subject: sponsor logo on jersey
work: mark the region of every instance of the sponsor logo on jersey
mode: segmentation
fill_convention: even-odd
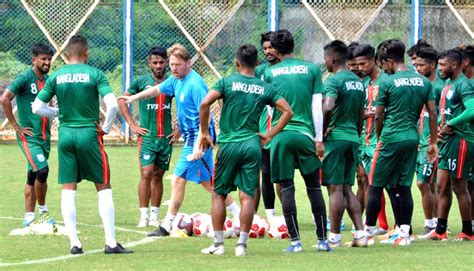
[[[308,66],[304,65],[299,65],[295,66],[292,66],[278,67],[271,69],[272,75],[274,77],[276,77],[282,75],[301,74],[308,74]]]
[[[37,154],[36,156],[39,162],[44,162],[45,160],[45,158],[43,154]]]
[[[453,96],[454,92],[451,90],[449,90],[446,96],[447,99],[450,100],[451,100],[451,99]]]
[[[148,154],[144,154],[143,157],[144,160],[148,160],[152,157]]]
[[[394,79],[394,83],[396,87],[407,86],[419,86],[423,87],[424,85],[423,79],[418,77],[414,77],[412,78],[400,78]]]
[[[58,75],[56,78],[56,82],[57,84],[70,83],[86,83],[90,81],[90,77],[89,74],[79,73],[68,73],[66,74]]]
[[[159,104],[147,104],[147,110],[160,110],[160,109],[166,110],[170,110],[171,108],[171,104],[169,103],[166,104],[165,103],[161,109],[160,106]]]
[[[238,91],[246,93],[262,95],[264,94],[265,90],[263,86],[254,84],[247,84],[240,82],[232,82],[232,91]]]
[[[184,93],[181,93],[180,97],[180,101],[183,102],[184,100],[184,96],[185,98]]]

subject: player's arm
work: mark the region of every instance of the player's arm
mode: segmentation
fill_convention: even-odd
[[[123,95],[118,97],[118,100],[123,100],[128,104],[133,103],[133,102],[138,100],[147,99],[159,96],[159,95],[163,93],[160,91],[159,85],[155,85],[155,86],[148,88],[147,89],[136,94],[127,96],[128,95]]]
[[[1,105],[2,103],[3,110],[8,120],[18,134],[19,138],[24,138],[25,136],[26,135],[31,136],[33,135],[32,128],[28,127],[20,127],[13,113],[11,100],[12,102],[13,98],[14,100],[15,94],[6,89],[0,99]]]
[[[140,135],[146,135],[148,132],[148,130],[137,125],[130,115],[129,107],[127,105],[125,100],[119,98],[117,102],[120,110],[123,116],[130,127],[133,133]],[[133,96],[127,91],[122,95],[125,96]]]
[[[323,108],[323,134],[325,135],[329,134],[328,133],[329,120],[332,114],[333,109],[334,110],[336,98],[331,96],[327,96],[327,94],[324,99]]]
[[[112,93],[108,93],[102,97],[104,102],[106,106],[105,119],[103,124],[99,131],[103,133],[108,134],[110,131],[114,120],[115,120],[118,109],[117,100],[116,96]]]
[[[449,120],[443,128],[443,132],[447,134],[452,133],[452,127],[457,125],[460,124],[470,122],[474,120],[474,99],[470,99],[468,100],[463,102],[465,108],[463,112],[461,114],[450,120]]]
[[[429,116],[430,139],[430,140],[427,151],[427,156],[430,162],[434,162],[438,158],[437,133],[438,129],[437,120],[437,112],[436,105],[434,100],[430,100],[425,103],[425,106],[428,112]],[[424,121],[421,118],[420,121]]]
[[[271,130],[264,134],[262,134],[258,133],[259,136],[261,140],[261,144],[264,145],[270,142],[272,138],[284,128],[291,119],[294,113],[287,101],[283,98],[279,98],[275,103],[275,108],[282,113],[276,125],[272,126]]]
[[[378,105],[377,104],[374,118],[375,128],[377,139],[380,137],[383,126],[383,117],[385,109],[385,106],[381,105]]]
[[[213,140],[209,132],[210,112],[210,108],[212,104],[216,101],[221,98],[221,93],[211,89],[202,101],[199,108],[200,124],[199,135],[197,144],[202,151],[207,149],[211,147],[212,148],[214,147]]]
[[[52,118],[57,117],[59,113],[59,109],[57,108],[49,107],[48,104],[51,100],[52,98],[55,94],[53,88],[54,90],[54,83],[55,81],[50,78],[46,81],[46,82],[44,87],[41,92],[39,92],[34,101],[32,105],[32,112],[39,115]]]

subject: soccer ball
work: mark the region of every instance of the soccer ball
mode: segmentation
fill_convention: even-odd
[[[287,227],[283,216],[277,216],[270,220],[268,234],[270,238],[279,240],[281,239],[285,239],[289,238],[288,228]]]
[[[233,237],[234,233],[234,224],[233,220],[227,217],[226,218],[223,227],[224,238],[227,239]],[[207,237],[212,238],[214,238],[214,230],[212,224],[212,223],[211,223],[210,227]],[[211,216],[211,221],[212,222],[212,218]]]
[[[252,238],[263,238],[266,234],[268,230],[268,224],[266,220],[257,215],[254,215],[253,221],[249,232],[249,237]]]
[[[189,236],[193,236],[194,223],[194,219],[190,215],[181,213],[178,213],[176,217],[173,222],[172,228],[172,232],[174,232],[178,230],[181,230]]]
[[[208,235],[211,229],[211,224],[212,226],[210,215],[202,213],[196,213],[192,215],[193,221],[193,231],[196,236],[204,236],[204,237]]]
[[[224,223],[224,229],[223,227],[224,234],[224,238],[229,238],[233,237],[234,233],[234,224],[233,220],[227,217]]]

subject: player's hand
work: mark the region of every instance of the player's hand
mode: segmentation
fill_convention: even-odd
[[[268,134],[267,133],[263,134],[261,133],[257,133],[258,137],[259,136],[262,147],[263,146],[267,144],[272,141],[271,140],[272,138],[268,136]]]
[[[316,142],[316,153],[318,157],[322,158],[324,156],[325,148],[324,143],[322,142]]]
[[[375,111],[374,111],[370,109],[366,109],[364,112],[364,115],[365,119],[372,118],[376,117],[375,116]]]
[[[147,129],[143,128],[139,126],[134,123],[133,122],[130,126],[131,131],[136,134],[139,135],[145,135],[150,131]]]
[[[27,136],[33,136],[33,129],[29,127],[18,127],[18,129],[16,131],[20,139],[24,139]]]
[[[334,126],[330,127],[329,126],[326,130],[326,131],[323,136],[326,137],[330,134],[330,132],[336,127]]]
[[[214,148],[214,145],[213,140],[209,133],[210,132],[199,133],[198,139],[196,144],[198,148],[197,152],[201,153],[201,158],[204,151],[208,150],[210,148]]]
[[[170,143],[168,144],[174,144],[178,142],[180,137],[181,137],[181,133],[180,133],[179,129],[175,128],[172,132],[167,138],[170,139]]]
[[[450,125],[445,124],[441,126],[441,133],[444,135],[449,135],[453,133],[453,131],[452,127],[448,126]]]
[[[428,146],[427,153],[426,151],[428,160],[430,163],[434,163],[437,160],[438,156],[438,147],[436,143],[430,143]]]
[[[130,104],[134,102],[135,100],[134,95],[130,96],[120,96],[116,99],[118,100],[122,100],[121,99],[125,101],[125,103]]]

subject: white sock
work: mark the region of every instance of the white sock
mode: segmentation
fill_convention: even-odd
[[[247,244],[248,236],[249,238],[249,233],[247,232],[240,232],[240,234],[239,239],[237,243],[240,244]]]
[[[214,243],[223,243],[224,241],[224,235],[223,231],[214,231]]]
[[[66,231],[69,237],[70,241],[70,246],[71,248],[75,246],[82,249],[82,245],[78,237],[77,232],[76,211],[75,200],[77,191],[73,190],[62,190],[61,195],[61,209]]]
[[[400,236],[406,238],[409,236],[410,225],[407,225],[405,224],[400,226]]]
[[[363,230],[356,230],[354,235],[355,239],[359,239],[367,236],[367,232]]]
[[[41,214],[45,212],[48,212],[48,209],[46,204],[44,205],[39,205],[38,207],[40,215]]]
[[[425,219],[424,225],[425,227],[429,227],[431,228],[435,227],[435,223],[434,223],[433,219]]]
[[[35,218],[35,213],[33,212],[25,212],[24,217],[25,220],[28,221],[33,221]]]
[[[366,230],[367,234],[369,237],[373,237],[375,234],[376,230],[376,226],[367,226],[366,224],[365,228],[365,232]]]
[[[140,210],[141,219],[148,218],[148,208],[146,207],[141,207]]]
[[[296,245],[301,243],[301,240],[294,240],[296,241],[291,241],[291,245],[295,246]]]
[[[160,209],[159,207],[151,206],[150,209],[150,219],[158,220],[159,216],[159,209]]]
[[[240,208],[235,201],[233,202],[228,206],[226,208],[227,211],[232,213],[233,217],[238,217],[240,214]]]
[[[100,216],[102,220],[105,236],[105,244],[112,248],[117,246],[115,235],[115,218],[114,205],[112,195],[112,189],[105,189],[98,192],[98,206]]]
[[[162,222],[162,225],[161,225],[166,231],[171,232],[172,224],[176,216],[175,215],[167,214]]]
[[[331,242],[340,242],[341,240],[341,234],[338,234],[330,232],[329,235],[328,240]]]
[[[275,215],[275,209],[265,209],[265,211],[267,218],[273,218]]]

